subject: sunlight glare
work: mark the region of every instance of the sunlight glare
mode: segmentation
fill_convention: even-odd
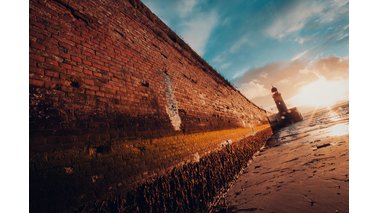
[[[344,100],[348,99],[348,91],[349,93],[348,84],[348,80],[332,80],[334,81],[323,79],[325,78],[321,78],[308,84],[304,86],[299,90],[298,94],[289,100],[290,103],[295,106],[325,107],[330,106],[335,104]]]
[[[346,124],[338,124],[333,126],[332,126],[328,128],[328,134],[326,135],[331,136],[338,136],[347,135],[349,130],[348,125]]]

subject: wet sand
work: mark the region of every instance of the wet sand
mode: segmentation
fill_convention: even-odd
[[[346,106],[329,109],[307,116],[304,121],[283,129],[272,137],[264,148],[254,156],[247,167],[223,196],[216,211],[225,212],[322,212],[348,212],[349,188],[349,159],[348,150],[349,144],[348,125],[349,121],[348,116],[349,108]]]

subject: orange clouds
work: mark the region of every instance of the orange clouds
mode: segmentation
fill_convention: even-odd
[[[270,90],[272,85],[276,86],[282,93],[285,99],[288,100],[296,96],[303,87],[316,81],[322,79],[330,84],[345,87],[340,89],[344,91],[348,89],[348,84],[332,84],[332,81],[342,81],[347,82],[349,77],[348,71],[349,69],[349,59],[332,56],[326,58],[322,58],[310,61],[299,58],[298,59],[286,62],[276,62],[257,69],[251,70],[235,80],[237,88],[248,98],[258,105],[270,110],[274,103],[269,92],[267,95],[267,90]],[[316,89],[316,87],[311,87],[312,89]]]

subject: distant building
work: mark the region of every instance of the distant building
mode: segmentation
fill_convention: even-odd
[[[295,107],[288,109],[281,95],[278,91],[276,87],[272,86],[271,93],[272,91],[272,96],[275,102],[277,109],[278,109],[278,113],[268,116],[269,122],[272,127],[273,130],[290,125],[292,124],[303,120],[303,118],[301,114],[296,107]]]

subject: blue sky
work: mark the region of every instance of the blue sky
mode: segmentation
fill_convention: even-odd
[[[315,70],[313,66],[323,60],[334,63],[342,62],[342,67],[340,75],[345,77],[345,63],[349,64],[349,2],[345,0],[315,0],[311,1],[297,0],[236,0],[232,1],[218,0],[142,0],[145,4],[182,38],[200,55],[219,72],[236,86],[246,96],[261,105],[266,107],[270,104],[267,92],[272,84],[279,85],[284,90],[288,89],[289,98],[295,96],[303,84],[293,88],[278,84],[278,81],[285,81],[285,71],[287,75],[305,74],[305,69],[319,78],[303,76],[303,79],[312,79],[312,81],[328,76],[325,70],[321,71]],[[295,72],[287,68],[292,66],[296,68]],[[282,78],[276,79],[279,74]],[[332,67],[333,63],[326,66]],[[261,100],[265,95],[265,101]],[[331,58],[336,60],[326,60]]]

